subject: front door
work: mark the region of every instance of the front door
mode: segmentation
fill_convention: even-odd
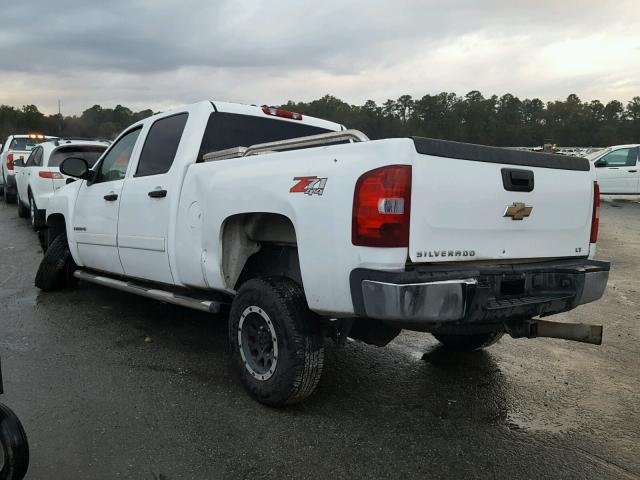
[[[73,219],[73,229],[78,248],[78,252],[81,262],[87,267],[118,274],[124,273],[118,254],[117,243],[117,227],[118,215],[124,179],[130,160],[135,148],[141,129],[137,128],[122,135],[111,147],[103,157],[98,167],[98,171],[93,182],[82,182],[75,206],[75,215]]]
[[[595,163],[597,179],[600,186],[601,193],[633,194],[639,192],[640,170],[637,164],[638,160],[638,147],[631,147],[627,148],[623,148],[612,151],[601,158]]]
[[[168,232],[171,215],[171,205],[177,205],[181,176],[170,173],[188,116],[188,113],[181,113],[158,119],[150,127],[136,164],[131,166],[135,169],[135,173],[126,179],[123,189],[118,224],[118,246],[124,272],[128,276],[170,284],[174,283],[168,256]]]

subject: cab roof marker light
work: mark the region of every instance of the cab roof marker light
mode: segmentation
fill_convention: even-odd
[[[295,120],[303,120],[302,114],[288,111],[280,108],[267,106],[266,105],[262,107],[262,110],[265,114],[273,116]]]

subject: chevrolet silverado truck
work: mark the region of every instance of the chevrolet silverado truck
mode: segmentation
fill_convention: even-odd
[[[256,400],[276,407],[303,400],[315,390],[323,370],[324,339],[331,336],[339,343],[350,337],[383,347],[404,329],[432,333],[444,348],[465,351],[489,346],[506,333],[516,338],[553,337],[600,344],[602,326],[553,322],[542,319],[601,298],[608,280],[609,263],[593,260],[598,232],[599,192],[589,160],[422,138],[399,138],[371,141],[362,133],[330,122],[275,108],[216,102],[199,103],[149,117],[125,129],[91,169],[83,158],[65,158],[59,172],[78,179],[55,192],[46,209],[46,250],[34,283],[44,291],[65,288],[80,280],[211,313],[228,311],[229,339],[232,359],[243,385]]]

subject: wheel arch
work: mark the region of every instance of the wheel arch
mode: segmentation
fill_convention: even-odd
[[[50,243],[61,234],[66,233],[66,220],[63,214],[59,213],[55,213],[48,216],[46,220],[46,223],[48,235],[48,242]]]
[[[220,253],[222,273],[227,288],[236,290],[249,279],[264,275],[279,275],[287,277],[302,285],[302,281],[298,257],[296,231],[293,221],[287,216],[281,213],[263,212],[248,212],[227,217],[222,224],[220,234]]]

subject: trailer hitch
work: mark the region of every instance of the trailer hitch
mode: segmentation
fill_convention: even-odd
[[[597,345],[602,345],[603,328],[602,325],[596,325],[577,323],[554,322],[543,320],[535,319],[517,323],[511,322],[505,324],[505,329],[509,335],[515,338],[536,338],[541,337],[562,339]]]

